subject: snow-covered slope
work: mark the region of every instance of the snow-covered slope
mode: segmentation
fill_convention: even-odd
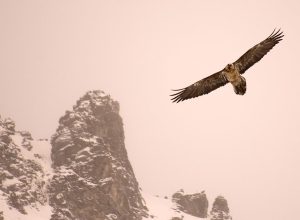
[[[150,219],[157,220],[168,220],[175,219],[194,220],[198,220],[202,219],[204,220],[207,218],[203,218],[195,217],[191,215],[185,213],[179,210],[176,204],[171,201],[173,200],[168,197],[153,196],[145,193],[143,194],[145,201],[146,199],[146,204],[149,210],[149,217],[143,219],[146,220]]]
[[[143,196],[146,201],[147,206],[149,210],[149,216],[144,218],[143,220],[153,219],[156,220],[232,220],[229,210],[227,201],[223,196],[218,196],[214,201],[212,205],[210,213],[207,212],[208,202],[206,198],[205,192],[185,195],[183,190],[180,190],[171,196],[163,196],[165,197],[157,196],[153,196],[143,192]],[[201,212],[194,211],[196,210]],[[207,217],[200,217],[205,216]]]
[[[2,211],[3,217],[6,220],[33,220],[46,220],[50,219],[51,213],[51,207],[49,206],[47,192],[47,184],[53,173],[51,168],[50,155],[50,151],[51,147],[49,141],[46,140],[34,141],[29,132],[21,131],[23,132],[15,131],[14,122],[10,119],[0,119],[0,193],[0,211]]]

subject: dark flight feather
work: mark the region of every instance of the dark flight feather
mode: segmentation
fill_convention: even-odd
[[[283,36],[283,32],[279,30],[275,32],[276,28],[274,30],[270,36],[263,41],[251,48],[236,61],[235,60],[234,65],[239,67],[239,70],[240,74],[244,74],[243,73],[257,62],[263,58],[275,45],[281,41]]]
[[[228,83],[228,80],[223,76],[222,71],[218,72],[198,81],[195,83],[183,89],[173,90],[178,92],[170,96],[175,96],[170,100],[173,100],[173,102],[179,102],[188,99],[197,97],[202,95],[207,94],[216,89]]]

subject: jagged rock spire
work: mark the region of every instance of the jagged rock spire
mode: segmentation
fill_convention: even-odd
[[[55,174],[51,183],[50,198],[50,203],[54,208],[54,213],[51,220],[69,220],[74,219],[89,220],[100,219],[141,220],[143,216],[147,215],[143,199],[140,193],[138,184],[127,156],[124,141],[124,132],[122,119],[119,114],[119,104],[102,91],[90,91],[78,100],[72,111],[67,111],[65,115],[59,120],[59,126],[51,141],[52,145],[52,158],[55,170]]]

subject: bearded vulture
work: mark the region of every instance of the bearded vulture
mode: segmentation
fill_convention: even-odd
[[[216,89],[227,84],[229,81],[232,85],[235,93],[239,95],[244,95],[246,91],[246,81],[242,74],[253,65],[264,57],[275,45],[281,41],[283,36],[283,32],[275,29],[271,34],[271,35],[261,42],[250,49],[237,60],[233,63],[227,65],[224,69],[198,81],[191,85],[182,89],[172,90],[177,92],[173,94],[171,100],[178,103],[178,102],[197,97],[202,95],[207,94]]]

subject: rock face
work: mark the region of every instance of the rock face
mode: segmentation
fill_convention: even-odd
[[[128,158],[124,143],[124,135],[122,119],[119,114],[119,104],[101,91],[90,91],[81,98],[77,102],[72,111],[67,111],[65,115],[59,120],[59,126],[51,141],[52,145],[52,152],[51,156],[55,173],[51,181],[50,194],[50,205],[55,208],[51,220],[66,220],[70,219],[91,220],[111,220],[115,219],[122,220],[140,220],[143,216],[147,216],[147,210],[140,192],[138,184]]]
[[[222,197],[218,197],[215,202],[212,208],[212,210],[208,215],[207,210],[208,203],[204,190],[200,193],[190,194],[184,194],[183,190],[176,192],[169,200],[169,197],[156,195],[156,196],[147,195],[147,194],[144,195],[149,209],[149,217],[143,220],[149,219],[158,220],[194,220],[198,219],[209,220],[231,220],[231,216],[229,214],[229,210],[227,205],[227,201]],[[206,215],[206,217],[201,217],[194,215],[201,213],[202,216]],[[179,200],[183,205],[178,204]],[[202,198],[199,200],[202,202],[199,202],[198,198]],[[200,209],[202,213],[198,211]]]
[[[208,201],[205,193],[185,194],[183,190],[173,194],[172,198],[145,197],[150,211],[147,209],[125,149],[123,124],[119,112],[119,104],[101,91],[90,91],[78,100],[71,111],[67,111],[64,116],[60,118],[58,127],[50,142],[46,139],[34,140],[28,131],[16,131],[14,122],[10,119],[0,119],[0,220],[20,219],[25,220],[37,219],[42,220],[143,220],[149,219],[164,220],[170,219],[177,220],[188,220],[202,218],[213,220],[232,220],[226,199],[220,196],[214,201],[210,214],[208,215]]]
[[[46,190],[46,172],[38,161],[41,157],[40,155],[31,151],[33,146],[31,145],[32,138],[29,132],[19,132],[15,131],[15,123],[10,119],[0,119],[0,189],[2,202],[6,201],[9,206],[14,208],[23,214],[27,214],[26,207],[28,211],[31,208],[36,209],[41,205],[46,205],[47,201]],[[0,208],[0,219],[3,218],[3,206],[1,203]]]
[[[211,220],[231,220],[232,218],[229,213],[229,210],[227,200],[222,196],[218,196],[215,200],[213,204],[212,209],[210,213],[211,217]]]
[[[185,195],[183,190],[181,190],[174,194],[173,193],[172,199],[174,203],[176,203],[179,210],[188,214],[201,218],[206,218],[207,216],[208,204],[208,200],[206,196],[205,192]]]

